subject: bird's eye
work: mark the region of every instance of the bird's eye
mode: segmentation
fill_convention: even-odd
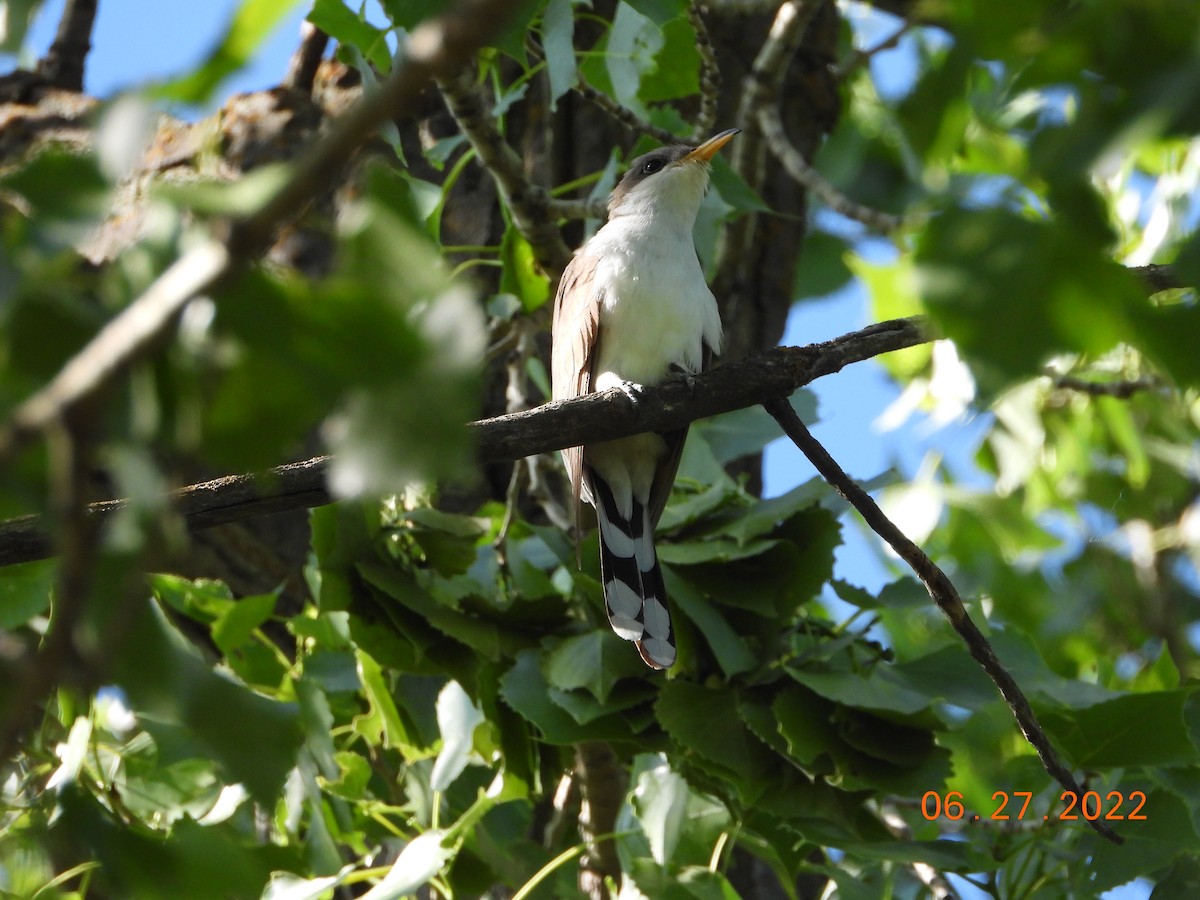
[[[653,159],[646,162],[642,168],[642,174],[647,175],[651,175],[660,171],[664,167],[664,162],[660,159]]]

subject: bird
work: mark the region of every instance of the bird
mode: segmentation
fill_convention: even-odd
[[[708,286],[694,245],[693,228],[710,179],[711,160],[739,131],[730,128],[695,146],[674,143],[638,156],[610,194],[607,222],[578,250],[562,273],[554,302],[551,361],[552,399],[563,400],[618,387],[636,402],[637,390],[678,376],[689,377],[705,370],[722,348],[722,325],[715,297]],[[671,668],[676,658],[675,636],[653,537],[679,468],[687,427],[663,434],[649,433],[563,450],[575,511],[578,534],[582,501],[596,508],[599,536],[601,577],[608,620],[617,636],[634,642],[644,662],[655,670]]]

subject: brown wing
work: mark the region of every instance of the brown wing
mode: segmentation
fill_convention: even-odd
[[[681,459],[688,429],[686,427],[660,435],[666,443],[666,451],[659,460],[652,484],[648,507],[652,527],[657,525],[670,495]],[[710,367],[713,354],[711,349],[706,343],[702,349],[701,371],[707,371]]]
[[[575,256],[564,271],[556,293],[552,329],[552,357],[551,374],[553,400],[565,400],[591,393],[592,368],[599,332],[600,297],[593,283],[599,258],[581,252]],[[577,527],[580,510],[580,500],[583,484],[582,446],[565,449],[562,454],[570,480]]]

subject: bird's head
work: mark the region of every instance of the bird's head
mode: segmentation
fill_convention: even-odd
[[[738,133],[739,129],[729,129],[718,134],[695,147],[679,144],[662,147],[637,158],[612,192],[608,204],[610,220],[624,216],[643,216],[655,219],[665,218],[676,221],[690,231],[709,182],[710,163],[715,154]]]

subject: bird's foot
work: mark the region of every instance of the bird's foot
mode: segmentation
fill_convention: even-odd
[[[644,385],[630,381],[622,380],[614,386],[619,390],[628,398],[632,407],[636,410],[641,400],[641,395],[645,392],[646,388]]]
[[[689,392],[693,392],[696,384],[696,374],[684,368],[675,362],[669,365],[669,370],[680,378],[688,388]]]

